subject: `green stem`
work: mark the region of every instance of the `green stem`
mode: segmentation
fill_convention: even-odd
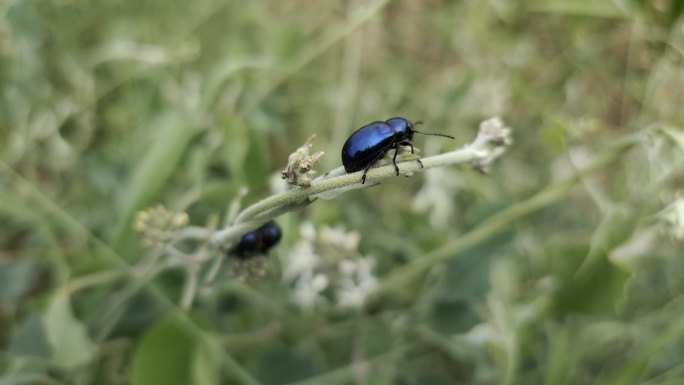
[[[127,272],[120,270],[109,270],[107,271],[99,272],[82,276],[75,278],[66,284],[68,291],[70,295],[81,290],[94,286],[96,286],[112,282],[120,279],[127,278]]]
[[[374,168],[368,171],[365,184],[361,183],[362,171],[340,175],[332,172],[325,178],[314,180],[311,186],[307,188],[298,187],[262,200],[248,207],[239,214],[234,225],[218,231],[213,235],[212,240],[215,244],[225,247],[230,245],[246,232],[258,226],[264,222],[288,211],[293,211],[309,204],[320,194],[334,192],[342,193],[347,191],[371,186],[396,176],[394,165],[390,165]],[[477,146],[467,146],[453,151],[421,159],[422,165],[415,161],[409,161],[398,163],[399,175],[408,175],[432,168],[478,161],[492,155],[490,150]]]

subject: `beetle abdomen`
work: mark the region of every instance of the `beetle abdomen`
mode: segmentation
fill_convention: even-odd
[[[390,149],[394,141],[394,130],[388,124],[381,122],[374,122],[360,128],[350,136],[343,146],[342,153],[342,162],[346,172],[352,172],[359,171],[367,167]]]

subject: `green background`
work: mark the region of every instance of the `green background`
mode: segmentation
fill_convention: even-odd
[[[680,384],[684,375],[684,245],[662,221],[661,210],[681,196],[684,183],[684,26],[681,0],[418,1],[69,0],[9,0],[0,5],[0,384],[593,384]],[[454,134],[457,144],[442,138],[415,137],[422,154],[435,154],[472,141],[482,120],[498,115],[513,129],[514,144],[485,177],[465,167],[453,167],[390,180],[377,187],[349,192],[278,219],[286,236],[268,261],[277,266],[297,242],[299,225],[309,220],[316,228],[340,226],[362,234],[358,253],[373,257],[382,290],[362,311],[342,311],[331,306],[306,311],[293,306],[275,267],[264,279],[240,283],[225,274],[185,312],[177,306],[185,275],[179,267],[143,281],[135,274],[149,251],[132,228],[136,212],[160,203],[175,211],[187,211],[192,225],[213,227],[242,187],[249,187],[245,205],[266,197],[290,154],[315,132],[314,150],[326,151],[320,171],[340,166],[339,149],[355,127],[394,116],[424,121],[424,131]],[[73,291],[69,282],[95,276],[95,284]]]

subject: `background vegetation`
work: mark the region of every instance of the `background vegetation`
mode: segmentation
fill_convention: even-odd
[[[420,1],[416,0],[335,1],[123,0],[114,1],[12,0],[0,4],[0,384],[539,384],[680,384],[684,375],[684,202],[681,197],[684,180],[684,27],[681,0]],[[480,121],[499,114],[514,131],[515,144],[486,177],[466,168],[440,169],[350,192],[278,219],[286,237],[266,261],[266,277],[239,282],[225,265],[214,284],[199,290],[190,309],[178,307],[187,275],[182,266],[149,274],[150,258],[159,257],[132,228],[138,211],[161,203],[173,213],[186,212],[192,225],[215,228],[240,188],[248,187],[247,204],[267,196],[291,152],[316,132],[315,150],[325,150],[322,171],[340,166],[339,150],[352,130],[368,122],[397,115],[425,122],[425,130],[453,134],[460,146],[473,139]],[[294,287],[280,278],[290,256],[301,254],[300,234],[324,259],[341,252],[330,245],[345,239],[340,258],[371,257],[380,291],[360,309],[342,308],[329,292],[303,308],[292,301]],[[455,147],[443,138],[420,137],[415,141],[425,155]]]

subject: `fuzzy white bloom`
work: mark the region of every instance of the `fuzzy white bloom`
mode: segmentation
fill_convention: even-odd
[[[287,282],[291,282],[297,279],[303,279],[307,277],[312,277],[314,269],[318,266],[322,258],[314,252],[313,244],[305,240],[300,240],[295,246],[287,255],[287,259],[284,264],[285,266],[283,274],[283,279]]]
[[[667,226],[671,236],[679,240],[684,240],[684,198],[679,198],[664,209],[659,214],[659,216]]]
[[[353,251],[357,250],[360,240],[360,235],[358,232],[354,231],[347,232],[340,226],[332,228],[326,226],[321,230],[320,238],[322,242],[339,248],[346,251]]]
[[[287,255],[283,262],[283,280],[291,289],[290,297],[295,304],[304,309],[311,309],[329,300],[329,303],[339,308],[354,309],[362,307],[368,296],[378,287],[378,282],[373,273],[375,263],[373,259],[359,256],[357,250],[360,240],[360,233],[353,231],[347,231],[341,227],[330,228],[324,226],[318,233],[310,222],[304,222],[300,228],[300,240]]]
[[[326,289],[329,283],[329,278],[322,274],[317,274],[313,276],[306,275],[300,276],[295,285],[292,295],[293,301],[299,306],[306,309],[312,309],[322,298],[320,295],[322,291]]]
[[[372,272],[374,265],[374,260],[367,258],[359,258],[355,260],[346,260],[341,262],[339,266],[340,278],[339,285],[337,291],[337,305],[342,308],[359,308],[363,306],[367,297],[377,288],[378,284],[377,280]]]
[[[372,271],[375,265],[375,261],[370,258],[359,258],[357,261],[357,275],[361,280],[365,282],[370,282],[372,279],[375,285],[375,278],[372,273]]]
[[[345,287],[344,285],[338,290],[337,297],[337,305],[341,308],[352,308],[357,309],[362,307],[368,294],[368,293],[361,288],[357,286],[353,286]]]
[[[293,302],[302,308],[311,309],[322,300],[321,292],[327,288],[329,284],[329,280],[327,276],[315,270],[322,264],[323,260],[314,250],[314,243],[316,235],[315,229],[311,223],[305,222],[300,227],[301,239],[288,254],[286,259],[283,263],[284,267],[283,275],[283,279],[287,284],[295,284],[291,294]]]
[[[339,265],[339,269],[340,273],[344,276],[351,276],[354,272],[356,269],[356,265],[353,261],[347,260],[342,260]]]

